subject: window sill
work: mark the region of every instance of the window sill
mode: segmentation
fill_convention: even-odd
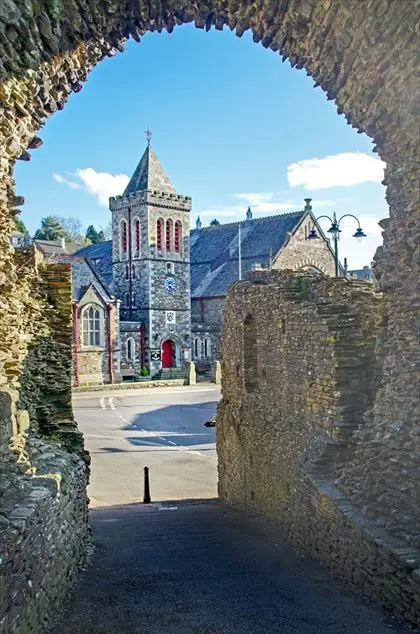
[[[98,352],[102,352],[104,351],[104,347],[100,346],[95,346],[85,345],[83,344],[80,349],[80,352],[93,352],[97,351]]]

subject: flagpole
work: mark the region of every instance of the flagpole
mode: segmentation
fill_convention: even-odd
[[[241,224],[239,221],[238,234],[238,264],[239,280],[242,280],[242,272],[241,253]]]

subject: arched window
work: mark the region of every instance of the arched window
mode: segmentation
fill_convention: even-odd
[[[205,358],[207,358],[211,357],[211,342],[209,337],[205,337],[204,342],[204,354]]]
[[[125,220],[122,220],[121,223],[120,231],[121,247],[121,254],[124,255],[127,253],[127,224]]]
[[[99,308],[92,306],[88,306],[83,312],[82,322],[83,338],[83,344],[87,346],[100,346],[102,337],[101,334],[101,312]]]
[[[163,222],[162,218],[157,220],[156,231],[156,239],[157,249],[158,251],[162,251],[163,245]]]
[[[200,351],[201,346],[200,344],[200,340],[197,336],[194,340],[194,356],[197,360],[200,356]]]
[[[125,296],[125,304],[126,308],[129,308],[130,306],[130,297],[129,293],[126,293]]]
[[[136,302],[136,296],[134,292],[132,292],[131,299],[131,307],[134,308],[135,308]]]
[[[134,222],[134,232],[133,230],[134,238],[134,253],[139,256],[141,249],[141,228],[140,221],[137,217]]]
[[[252,315],[248,315],[244,321],[243,342],[243,350],[244,374],[245,388],[247,392],[252,392],[256,390],[258,385],[257,380],[258,373],[257,360],[257,340],[255,323]]]
[[[129,278],[129,267],[127,264],[125,267],[125,279],[128,280]]]
[[[172,262],[168,262],[166,265],[166,270],[167,274],[171,274],[170,275],[174,274],[174,264]]]
[[[176,252],[180,252],[181,248],[182,240],[182,223],[178,220],[175,224],[175,228],[174,247]]]
[[[132,264],[132,279],[136,279],[136,269],[134,264]]]
[[[308,228],[306,224],[305,223],[304,229],[305,239],[307,239],[308,235]]]
[[[172,250],[172,243],[173,223],[170,219],[166,221],[166,227],[165,242],[166,250],[167,252]]]
[[[126,352],[127,360],[131,361],[134,360],[135,354],[135,343],[134,341],[131,337],[127,339],[126,346]]]

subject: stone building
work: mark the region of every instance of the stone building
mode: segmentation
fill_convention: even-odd
[[[223,304],[230,284],[252,269],[311,269],[327,275],[334,275],[334,257],[329,243],[313,216],[310,199],[305,199],[305,209],[293,213],[253,219],[251,208],[247,211],[245,221],[202,227],[199,217],[195,229],[190,232],[191,198],[177,193],[149,143],[123,194],[109,199],[112,218],[112,240],[80,249],[76,255],[87,259],[96,276],[120,303],[119,326],[119,350],[122,377],[136,376],[145,368],[152,377],[181,375],[184,361],[195,360],[199,372],[209,371],[211,361],[220,358],[220,335]],[[314,241],[306,240],[314,225],[322,239]],[[103,360],[104,368],[110,360]]]

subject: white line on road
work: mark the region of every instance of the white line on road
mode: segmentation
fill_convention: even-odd
[[[168,443],[172,445],[175,445],[176,447],[176,443],[170,440],[167,440]]]
[[[113,397],[109,397],[108,402],[111,410],[115,410],[115,407]]]
[[[100,405],[102,409],[106,409],[105,400],[104,396],[103,398],[102,396],[100,399]]]

